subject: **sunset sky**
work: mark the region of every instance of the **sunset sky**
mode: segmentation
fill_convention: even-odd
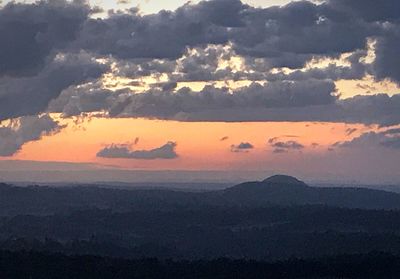
[[[195,179],[207,181],[240,180],[244,172],[246,179],[259,179],[263,174],[284,173],[315,181],[378,183],[400,183],[400,16],[400,2],[396,0],[385,1],[382,5],[373,0],[280,1],[258,0],[219,0],[199,1],[157,0],[77,1],[2,1],[0,12],[0,180],[57,180],[51,171],[63,172],[63,180],[99,181],[105,178],[95,172],[150,172],[171,171],[173,180],[173,173],[186,172],[186,177],[177,176],[177,180],[193,181],[192,172],[203,174]],[[112,181],[143,181],[143,177],[138,174],[129,177],[114,175]],[[214,178],[208,171],[217,171]],[[159,174],[154,180],[163,180]]]

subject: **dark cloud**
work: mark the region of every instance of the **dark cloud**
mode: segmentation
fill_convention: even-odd
[[[275,137],[268,140],[268,144],[273,148],[273,152],[276,153],[286,153],[292,150],[301,150],[305,148],[305,146],[298,142],[293,140],[285,141],[280,140],[280,138],[276,137]]]
[[[261,9],[242,4],[239,0],[214,0],[185,5],[174,11],[162,11],[158,14],[141,15],[138,10],[111,12],[104,18],[95,18],[88,16],[94,11],[80,1],[41,1],[30,4],[11,3],[0,9],[0,112],[0,119],[31,115],[45,111],[50,101],[49,111],[62,112],[64,116],[78,115],[83,112],[104,111],[111,117],[141,117],[192,121],[321,121],[392,125],[400,123],[400,98],[383,94],[342,99],[336,96],[334,81],[342,79],[360,79],[368,73],[378,80],[389,79],[398,83],[400,79],[398,50],[400,43],[398,1],[392,0],[381,1],[377,10],[376,1],[368,0],[364,1],[330,0],[317,4],[306,1],[293,2],[287,5]],[[125,89],[114,92],[104,88],[98,78],[110,69],[95,58],[102,58],[113,63],[112,73],[132,78],[169,76],[169,81],[156,84],[148,91],[142,94]],[[323,68],[301,68],[312,59],[337,58],[346,53],[348,65],[331,64]],[[217,88],[210,85],[211,81],[227,79],[261,81],[239,89]],[[246,64],[244,69],[219,68],[218,60],[228,59],[235,54],[241,55]],[[209,85],[199,92],[185,88],[177,90],[180,81],[206,81]],[[367,41],[371,39],[376,40],[376,60],[370,65],[362,61],[367,53]],[[293,71],[270,71],[277,67],[290,67]],[[83,85],[89,80],[94,82],[89,85]]]
[[[143,76],[166,74],[170,74],[176,70],[177,64],[176,60],[170,60],[162,59],[164,60],[156,59],[127,59],[125,60],[115,60],[116,65],[115,69],[115,73],[120,76],[132,78]]]
[[[168,82],[166,83],[165,83],[161,85],[161,89],[164,91],[170,91],[174,90],[177,86],[177,82]]]
[[[369,96],[358,96],[342,100],[338,100],[332,104],[294,107],[268,108],[264,108],[258,104],[252,107],[248,106],[244,106],[241,108],[233,108],[221,107],[217,110],[212,108],[208,109],[206,108],[202,111],[187,112],[174,115],[175,119],[183,121],[226,121],[230,122],[239,121],[306,121],[351,123],[378,124],[382,126],[390,126],[400,123],[400,115],[398,112],[400,108],[400,95],[389,96],[384,94]]]
[[[167,142],[166,144],[160,147],[154,149],[148,150],[131,150],[131,146],[128,144],[112,144],[99,151],[97,154],[97,157],[106,158],[115,158],[136,159],[143,160],[166,159],[174,159],[178,157],[178,155],[175,150],[176,146],[176,142]]]
[[[339,142],[335,143],[332,147],[347,148],[377,148],[381,147],[393,149],[400,149],[400,131],[399,127],[394,129],[391,129],[379,132],[368,132],[361,135],[349,141]]]
[[[330,4],[317,5],[306,1],[294,2],[282,7],[273,7],[265,9],[254,9],[244,12],[243,16],[247,26],[234,33],[233,40],[235,49],[241,54],[251,56],[268,58],[272,66],[279,67],[300,68],[315,55],[334,56],[338,54],[365,48],[366,38],[375,31],[371,26],[349,14],[335,10]]]
[[[273,153],[280,154],[284,153],[288,153],[288,150],[287,149],[275,148],[273,151]]]
[[[275,142],[271,145],[278,148],[287,149],[293,149],[297,150],[299,149],[303,149],[304,147],[303,145],[295,141],[288,141],[284,142]]]
[[[383,133],[381,134],[387,135],[400,134],[400,128],[393,128],[391,129],[386,130],[380,133]]]
[[[254,149],[254,147],[251,143],[247,142],[241,142],[240,144],[236,145],[231,145],[231,152],[236,152],[234,153],[243,152],[249,152],[249,150]]]
[[[98,78],[106,71],[108,67],[97,62],[89,55],[84,52],[79,54],[60,54],[52,59],[38,75],[23,78],[7,77],[0,79],[0,119],[5,119],[28,115],[33,115],[45,111],[50,101],[58,97],[62,91],[72,85],[76,85],[91,79]]]
[[[381,36],[377,39],[376,48],[376,58],[373,66],[375,77],[380,80],[387,78],[399,84],[400,84],[400,56],[398,55],[398,51],[400,47],[400,22],[396,25],[392,26]]]
[[[95,112],[101,111],[106,109],[111,111],[113,107],[118,105],[120,98],[124,99],[130,93],[126,90],[112,91],[103,88],[101,83],[94,84],[81,85],[78,87],[72,86],[62,91],[58,98],[51,101],[48,108],[49,112],[55,112],[62,113],[64,117],[77,116],[82,113]]]
[[[339,10],[343,13],[347,13],[363,19],[370,22],[383,21],[396,21],[400,19],[400,15],[398,12],[400,9],[400,5],[399,1],[395,0],[388,0],[380,1],[378,7],[376,1],[372,0],[328,0],[327,2],[332,6]]]
[[[229,139],[229,137],[227,136],[223,136],[225,137],[220,138],[220,141],[225,141]]]
[[[59,0],[57,1],[40,1],[30,4],[11,2],[0,9],[0,36],[1,40],[0,49],[0,77],[4,75],[17,76],[34,75],[45,66],[47,57],[55,51],[63,49],[71,42],[75,40],[82,25],[87,18],[90,11],[89,7],[84,5],[82,1],[71,1]]]
[[[42,136],[51,135],[58,133],[64,126],[62,126],[56,121],[47,115],[43,115],[39,116],[28,116],[17,119],[12,120],[7,126],[0,127],[0,156],[11,156],[18,152],[22,147],[25,143],[33,141],[40,140]]]
[[[58,1],[38,1],[31,4],[11,2],[0,8],[0,36],[1,40],[0,47],[0,119],[5,119],[36,114],[45,111],[49,102],[56,97],[65,89],[72,85],[76,85],[93,78],[98,78],[106,71],[106,67],[96,62],[90,55],[80,51],[76,53],[69,53],[69,46],[77,37],[91,10],[83,1],[68,1],[60,0]]]
[[[400,95],[389,96],[385,94],[369,95],[361,95],[345,99],[339,99],[332,94],[335,85],[330,81],[320,81],[310,80],[293,82],[285,81],[270,82],[264,85],[255,84],[235,90],[231,92],[226,88],[205,87],[202,91],[193,91],[187,88],[183,88],[175,92],[171,92],[154,89],[140,94],[134,94],[126,90],[112,91],[101,88],[101,86],[89,87],[70,88],[62,93],[59,98],[50,104],[50,111],[63,113],[67,116],[78,115],[82,112],[99,111],[106,111],[110,117],[138,117],[184,121],[294,121],[340,122],[349,123],[378,124],[382,126],[390,126],[400,123]]]
[[[345,60],[351,65],[347,66],[343,66],[337,65],[332,63],[327,66],[323,68],[315,68],[296,70],[288,74],[280,73],[268,73],[264,78],[270,81],[277,80],[308,80],[312,79],[325,80],[339,80],[344,79],[348,80],[355,79],[360,79],[364,77],[366,72],[369,70],[367,66],[359,61],[363,58],[367,56],[367,52],[364,50],[357,50]]]
[[[335,89],[333,82],[327,81],[314,81],[300,82],[277,81],[261,85],[255,83],[251,85],[237,89],[234,93],[230,93],[227,88],[216,88],[209,85],[199,92],[195,92],[187,88],[180,89],[176,92],[166,92],[158,90],[152,90],[145,93],[138,94],[134,94],[128,97],[118,115],[112,114],[116,116],[147,117],[152,118],[173,119],[179,117],[180,114],[200,112],[209,110],[232,109],[255,108],[277,108],[303,107],[317,105],[323,105],[332,103],[336,100],[332,93]]]
[[[198,5],[185,5],[173,12],[163,10],[159,14],[142,16],[137,13],[137,10],[131,10],[131,13],[110,13],[108,18],[102,20],[98,19],[90,19],[85,22],[76,45],[77,48],[84,48],[103,55],[112,55],[121,59],[144,58],[164,58],[175,59],[180,57],[187,47],[209,44],[224,44],[228,42],[229,38],[226,26],[235,25],[235,15],[242,5],[239,1],[221,0],[227,3],[224,9],[215,11],[213,7],[221,5],[220,1],[211,1],[203,2]],[[225,13],[230,16],[221,20],[221,13]]]
[[[237,53],[245,56],[267,58],[270,68],[279,67],[302,68],[306,62],[316,56],[327,57],[335,57],[342,53],[355,52],[365,49],[368,36],[375,36],[381,32],[380,26],[374,23],[367,22],[364,18],[350,13],[345,9],[341,8],[343,4],[333,1],[319,5],[304,1],[291,3],[285,6],[262,9],[255,8],[244,5],[238,0],[216,0],[212,1],[203,1],[195,5],[185,5],[173,12],[163,11],[157,14],[142,16],[133,8],[130,13],[111,13],[107,19],[89,19],[85,22],[79,37],[75,43],[75,47],[92,51],[102,55],[112,55],[121,59],[150,58],[167,59],[177,59],[185,52],[187,47],[195,47],[213,44],[225,44],[230,41]],[[200,76],[200,72],[196,72],[197,80]],[[206,70],[201,73],[207,74]],[[194,80],[194,77],[187,77]]]
[[[327,5],[340,14],[347,14],[352,16],[359,21],[367,21],[374,31],[372,37],[377,38],[376,51],[376,58],[373,64],[374,74],[377,79],[383,79],[387,78],[399,83],[400,81],[400,71],[398,65],[400,62],[400,58],[396,54],[400,44],[400,34],[399,30],[400,22],[400,2],[396,0],[388,0],[380,1],[378,6],[376,1],[372,0],[354,0],[350,1],[346,0],[329,0]]]

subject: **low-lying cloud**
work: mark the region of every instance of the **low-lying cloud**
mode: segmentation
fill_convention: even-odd
[[[287,153],[292,150],[296,150],[298,151],[304,149],[305,147],[304,145],[296,141],[292,140],[286,141],[282,140],[279,138],[275,137],[268,140],[268,144],[273,148],[273,152],[276,153]]]
[[[160,147],[148,150],[132,150],[131,145],[127,144],[112,144],[107,146],[101,150],[97,153],[97,157],[104,158],[110,158],[133,159],[144,160],[167,159],[174,159],[178,157],[178,155],[175,150],[177,145],[175,142],[170,141]]]
[[[400,128],[394,128],[383,131],[377,132],[372,131],[364,133],[359,136],[352,139],[348,141],[338,142],[333,145],[333,147],[344,148],[368,148],[366,149],[375,148],[384,148],[395,149],[400,150]]]
[[[251,143],[247,142],[242,142],[239,144],[235,145],[231,145],[231,152],[237,153],[242,152],[248,152],[253,149],[254,149],[254,147]]]

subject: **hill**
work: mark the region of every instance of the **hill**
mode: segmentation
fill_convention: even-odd
[[[238,205],[255,206],[280,205],[324,205],[337,207],[372,209],[400,209],[400,195],[396,193],[379,190],[360,188],[352,188],[332,187],[322,188],[309,186],[305,183],[293,177],[282,175],[277,175],[268,178],[262,181],[254,182],[247,182],[234,186],[223,191],[223,198]]]

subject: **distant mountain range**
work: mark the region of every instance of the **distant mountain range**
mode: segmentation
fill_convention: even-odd
[[[105,208],[123,211],[135,209],[147,209],[152,206],[161,209],[174,208],[178,206],[204,207],[211,206],[215,207],[236,206],[257,207],[303,205],[324,205],[334,207],[369,209],[400,209],[400,194],[386,191],[361,188],[323,187],[310,187],[305,183],[293,177],[281,175],[276,175],[262,181],[252,182],[247,182],[222,190],[203,192],[189,192],[166,189],[116,189],[104,187],[85,186],[63,187],[58,188],[37,186],[23,187],[17,187],[5,184],[0,184],[0,216],[7,216],[21,214],[47,214],[64,212],[72,208]]]

